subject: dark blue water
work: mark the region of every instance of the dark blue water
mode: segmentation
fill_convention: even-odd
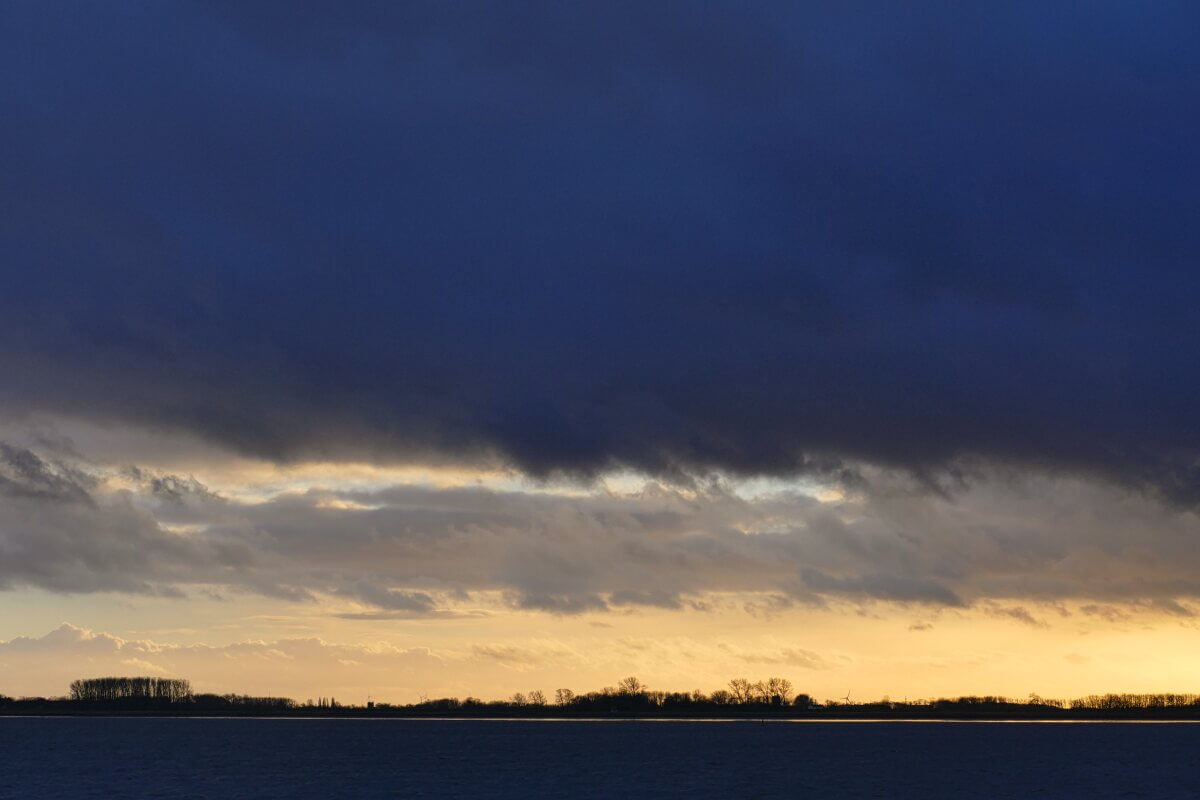
[[[1200,798],[1200,725],[1178,724],[611,722],[54,718],[0,718],[0,798],[192,797],[197,798],[456,797],[523,798],[555,797],[822,798]]]

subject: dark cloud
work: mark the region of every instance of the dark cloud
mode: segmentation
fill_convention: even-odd
[[[1045,622],[1037,618],[1026,608],[1022,606],[987,605],[986,610],[990,615],[998,617],[1006,617],[1036,628],[1044,628],[1048,627]]]
[[[428,593],[386,589],[365,581],[361,581],[344,592],[365,602],[370,605],[386,611],[425,613],[433,611],[435,607],[435,600]]]
[[[87,490],[96,482],[86,473],[61,463],[54,463],[43,459],[32,451],[0,442],[0,497],[29,498],[39,498],[70,503],[91,501]]]
[[[519,591],[511,596],[511,603],[517,609],[544,611],[556,614],[578,614],[591,611],[604,611],[608,609],[608,605],[603,597],[599,594],[583,592],[573,592],[554,594],[538,591]]]
[[[1196,616],[1195,610],[1172,599],[1168,598],[1158,598],[1150,603],[1150,607],[1154,610],[1174,616],[1186,618],[1190,618]]]
[[[126,494],[105,495],[104,502],[98,502],[91,493],[98,482],[94,476],[73,468],[49,463],[33,452],[0,444],[0,566],[0,589],[25,584],[63,592],[86,592],[110,590],[171,596],[181,595],[175,583],[188,583],[188,561],[200,560],[207,547],[192,540],[166,535],[151,513],[134,505]]]
[[[895,465],[929,476],[960,456],[1093,472],[1194,502],[1200,439],[1197,187],[1198,10],[1187,4],[998,4],[714,3],[185,3],[74,7],[19,1],[0,10],[0,70],[11,79],[2,101],[0,235],[8,279],[0,296],[0,371],[0,407],[11,413],[46,411],[186,430],[244,452],[276,458],[502,458],[535,473],[626,465],[654,472],[836,470],[843,459]]]

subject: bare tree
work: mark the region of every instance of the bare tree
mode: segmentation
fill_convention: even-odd
[[[561,688],[555,690],[555,701],[557,705],[564,706],[571,704],[575,697],[574,693],[571,689]]]
[[[517,692],[512,695],[510,699],[510,703],[514,705],[526,705],[526,698],[523,693]]]
[[[793,687],[789,680],[782,678],[772,677],[767,680],[765,684],[765,693],[767,702],[777,705],[786,705],[791,703],[793,695]]]
[[[618,693],[626,695],[633,695],[642,693],[646,687],[635,677],[631,676],[621,680],[618,684]]]
[[[546,695],[540,690],[533,690],[528,694],[526,699],[528,704],[541,706],[546,705]]]
[[[729,681],[729,691],[731,698],[731,702],[737,704],[746,704],[752,702],[754,698],[754,687],[746,678],[736,678]]]

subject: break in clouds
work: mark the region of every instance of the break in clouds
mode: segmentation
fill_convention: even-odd
[[[941,494],[903,475],[867,469],[850,485],[823,492],[824,501],[793,489],[750,495],[719,479],[685,489],[652,482],[628,492],[436,488],[413,484],[354,491],[333,487],[284,492],[252,501],[225,498],[195,480],[144,469],[73,463],[5,444],[0,458],[0,585],[66,592],[111,591],[168,595],[249,593],[297,601],[321,600],[337,615],[355,620],[483,614],[485,596],[508,607],[571,614],[642,606],[706,608],[735,596],[753,596],[746,610],[765,612],[795,604],[892,602],[930,608],[972,606],[1028,624],[1040,623],[1019,602],[1080,604],[1085,614],[1120,620],[1132,605],[1188,617],[1188,599],[1200,595],[1196,516],[1143,494],[1080,479],[978,469]]]

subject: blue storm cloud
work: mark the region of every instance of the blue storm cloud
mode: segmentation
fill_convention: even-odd
[[[494,451],[532,473],[625,465],[661,473],[711,469],[778,474],[853,458],[925,472],[969,456],[1098,474],[1193,499],[1200,451],[1200,196],[1200,53],[1192,38],[1200,12],[1188,3],[607,3],[269,2],[0,3],[0,370],[0,407],[182,428],[250,453],[281,459],[438,453],[460,459]]]

